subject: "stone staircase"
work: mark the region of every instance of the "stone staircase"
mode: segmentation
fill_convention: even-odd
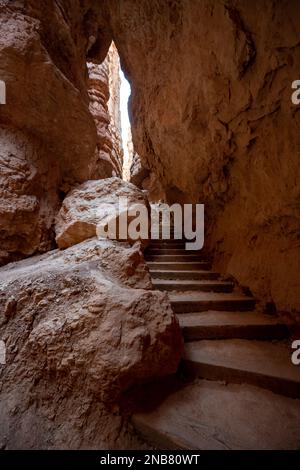
[[[300,368],[291,364],[291,351],[289,341],[289,329],[278,317],[255,312],[255,299],[238,291],[233,281],[223,280],[218,273],[212,271],[210,262],[200,253],[185,250],[184,241],[171,239],[167,241],[161,240],[153,241],[145,254],[154,285],[157,289],[168,291],[172,307],[178,318],[185,341],[185,349],[181,370],[181,379],[176,378],[176,387],[163,399],[151,409],[139,411],[133,415],[133,424],[145,440],[160,449],[300,449],[300,372]]]

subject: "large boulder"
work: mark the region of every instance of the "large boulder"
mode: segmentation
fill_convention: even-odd
[[[141,253],[136,245],[132,247],[125,243],[93,239],[62,251],[56,250],[47,254],[8,265],[0,270],[0,337],[6,344],[6,365],[0,365],[0,442],[1,448],[58,447],[69,448],[115,446],[113,441],[120,431],[120,417],[116,405],[123,392],[134,385],[176,372],[182,350],[182,339],[178,323],[173,313],[166,294],[152,289],[150,277]]]
[[[292,82],[299,78],[300,60],[300,29],[298,25],[300,2],[296,0],[270,2],[269,0],[178,0],[174,1],[146,0],[105,0],[108,22],[108,31],[112,32],[126,76],[130,79],[132,93],[129,103],[134,147],[141,159],[141,165],[155,173],[167,193],[182,194],[185,202],[206,202],[206,247],[215,250],[215,269],[232,275],[264,302],[273,302],[279,310],[300,310],[299,204],[300,176],[299,154],[300,142],[299,125],[300,119],[299,106],[292,103]]]
[[[74,245],[97,235],[98,227],[114,221],[117,223],[120,215],[125,207],[119,206],[120,198],[126,198],[128,203],[128,207],[132,207],[136,204],[140,204],[148,210],[149,208],[149,203],[144,193],[132,184],[115,177],[102,180],[90,180],[80,185],[70,192],[64,200],[56,220],[56,241],[60,249]],[[115,238],[118,239],[118,231]]]

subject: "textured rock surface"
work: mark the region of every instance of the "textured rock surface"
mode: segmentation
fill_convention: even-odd
[[[56,188],[58,184],[60,171],[58,162],[51,158],[45,147],[38,140],[12,128],[4,127],[0,126],[0,239],[1,243],[0,254],[0,265],[17,258],[27,256],[38,250],[43,251],[51,247],[51,238],[53,238],[52,227],[54,211],[58,210],[59,200]]]
[[[148,209],[148,201],[143,192],[130,183],[124,181],[116,177],[100,180],[95,180],[87,181],[70,192],[64,200],[56,220],[56,240],[59,247],[64,248],[68,247],[97,235],[97,224],[106,224],[113,220],[117,221],[120,213],[119,208],[120,198],[127,198],[128,207],[135,204],[141,204]]]
[[[300,62],[300,34],[297,21],[300,5],[296,0],[277,2],[258,0],[217,1],[213,0],[182,1],[133,0],[120,3],[116,0],[106,2],[112,35],[121,56],[121,61],[132,86],[131,106],[134,147],[142,159],[144,166],[155,172],[168,194],[179,195],[188,202],[199,201],[207,203],[207,214],[210,218],[208,245],[215,248],[215,262],[218,269],[231,273],[264,301],[274,302],[279,309],[299,309],[299,183],[299,108],[291,103],[291,82],[298,78]]]
[[[160,292],[151,290],[151,281],[138,247],[109,241],[100,242],[94,239],[63,251],[56,250],[47,254],[8,265],[0,269],[0,337],[5,341],[7,349],[6,365],[0,366],[1,399],[0,412],[0,438],[1,448],[80,448],[84,447],[99,448],[129,448],[137,444],[118,411],[117,401],[123,391],[134,385],[175,371],[181,354],[182,342],[180,331],[166,295]]]
[[[114,176],[122,177],[122,157],[121,134],[121,126],[120,119],[118,115],[120,111],[120,96],[119,61],[118,55],[114,46],[112,45],[104,62],[100,64],[88,62],[89,84],[90,111],[95,121],[97,132],[97,145],[96,149],[97,169],[97,174],[102,178]]]
[[[120,69],[120,61],[117,49],[113,43],[112,43],[108,52],[107,58],[109,75],[109,85],[110,95],[108,103],[108,109],[110,120],[109,126],[112,142],[112,150],[113,158],[119,162],[120,172],[120,176],[122,176],[123,155],[122,140],[121,112],[120,103],[121,98],[120,95],[121,88]]]
[[[87,90],[86,56],[96,53],[98,60],[104,60],[110,41],[103,32],[92,1],[66,0],[58,2],[51,0],[40,2],[29,0],[25,2],[0,0],[0,78],[6,83],[7,104],[0,106],[0,196],[1,200],[0,215],[0,239],[1,243],[0,264],[18,258],[49,249],[54,236],[51,228],[61,195],[73,185],[89,179],[103,177],[95,153],[97,138],[95,125],[89,110],[89,102]]]

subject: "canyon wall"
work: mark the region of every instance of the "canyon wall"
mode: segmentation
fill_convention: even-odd
[[[233,275],[265,303],[270,302],[282,310],[300,309],[299,288],[299,197],[300,193],[299,170],[300,139],[299,134],[299,108],[291,103],[291,82],[299,78],[300,62],[300,32],[298,23],[300,4],[296,0],[273,2],[266,0],[206,0],[184,1],[113,0],[106,3],[105,21],[119,51],[123,68],[132,88],[130,106],[134,147],[141,158],[143,165],[155,174],[163,186],[169,200],[206,203],[206,246],[214,251],[215,267]]]
[[[101,25],[101,5],[89,0],[38,1],[32,0],[22,1],[0,0],[0,79],[6,83],[7,103],[0,106],[0,265],[10,261],[48,250],[54,246],[53,222],[63,197],[73,186],[89,179],[96,179],[121,174],[121,157],[114,147],[114,141],[108,128],[105,136],[98,132],[91,111],[98,112],[102,103],[92,100],[98,90],[87,89],[92,84],[88,82],[87,60],[101,62],[105,59],[111,42]],[[104,73],[105,101],[100,111],[109,128],[109,119],[107,106],[109,79]],[[105,63],[102,67],[108,72],[109,66]]]
[[[119,60],[117,51],[114,45],[112,44],[105,59],[101,64],[93,62],[88,62],[88,67],[89,79],[88,83],[89,87],[88,93],[89,93],[90,104],[89,108],[95,122],[97,131],[97,144],[95,152],[98,178],[105,178],[113,176],[117,176],[122,177],[122,168],[123,154],[121,138],[120,97]]]

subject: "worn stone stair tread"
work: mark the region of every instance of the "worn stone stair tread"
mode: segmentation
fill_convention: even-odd
[[[186,270],[207,269],[209,270],[211,266],[209,262],[203,261],[187,261],[183,262],[175,261],[148,261],[147,263],[150,269],[153,270],[158,269],[160,270],[165,269]]]
[[[185,340],[188,341],[199,339],[226,338],[242,338],[265,339],[269,339],[273,338],[280,339],[287,337],[289,333],[288,329],[285,324],[281,322],[279,318],[255,312],[206,311],[181,314],[176,314],[182,329]]]
[[[190,371],[204,378],[215,380],[226,380],[239,383],[246,382],[268,388],[278,393],[282,393],[294,397],[300,397],[300,369],[291,363],[291,355],[292,351],[287,344],[279,342],[275,343],[267,341],[260,341],[240,339],[231,339],[217,340],[204,340],[187,343],[185,345],[184,361]]]
[[[172,255],[164,254],[153,255],[151,254],[146,254],[145,257],[146,261],[150,261],[167,262],[171,261],[172,262],[199,262],[203,261],[207,262],[207,260],[204,260],[202,255],[197,254],[187,253],[188,254],[182,253],[184,254],[176,254],[178,255],[170,254]]]
[[[253,298],[236,292],[230,293],[204,292],[197,292],[189,291],[191,292],[179,293],[170,293],[169,297],[171,301],[172,307],[175,313],[179,313],[208,310],[227,310],[252,310],[255,302]]]
[[[135,414],[133,418],[134,425],[139,433],[148,441],[161,450],[187,449],[196,450],[256,450],[300,450],[300,401],[275,394],[270,391],[245,384],[241,385],[232,384],[228,385],[213,381],[200,380],[195,383],[187,385],[168,396],[154,411]]]
[[[203,257],[203,253],[199,252],[200,251],[185,250],[184,248],[180,249],[176,248],[178,249],[174,249],[164,250],[167,252],[163,254],[161,249],[151,250],[149,250],[145,252],[146,255],[151,254],[149,255],[164,257],[167,259],[171,260],[175,256],[186,256],[190,258],[197,257]],[[155,254],[152,253],[152,251],[155,251]]]
[[[216,279],[220,277],[219,273],[207,270],[195,270],[197,271],[191,270],[189,271],[185,270],[167,269],[159,270],[161,269],[151,270],[150,268],[150,274],[153,279],[161,279],[178,280],[182,279],[197,280],[202,280],[206,279],[207,280]]]
[[[175,290],[179,292],[182,290],[184,291],[189,290],[221,291],[225,291],[228,292],[232,290],[235,285],[231,282],[219,280],[206,280],[208,279],[200,280],[185,280],[187,279],[179,280],[175,280],[163,279],[161,280],[155,279],[152,281],[155,288],[163,290]]]
[[[233,301],[236,300],[241,300],[248,299],[253,300],[253,298],[238,292],[229,293],[223,294],[225,293],[215,293],[191,292],[189,293],[173,293],[169,294],[171,301],[176,301],[211,300],[221,300],[225,299],[225,300],[229,299]]]

